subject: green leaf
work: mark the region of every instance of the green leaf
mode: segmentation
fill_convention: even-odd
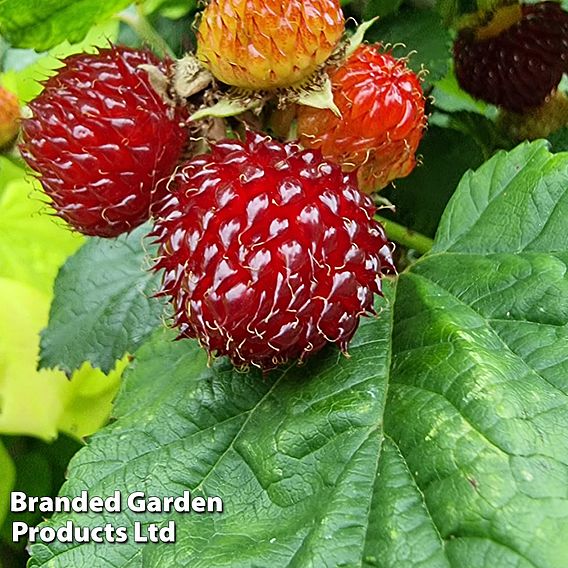
[[[459,87],[453,69],[445,76],[434,83],[434,88],[432,92],[432,99],[434,104],[437,108],[446,112],[452,112],[463,111],[475,113],[482,115],[490,119],[495,119],[498,113],[498,109],[494,106],[488,104],[480,100],[475,99]]]
[[[32,178],[20,168],[6,168],[6,175],[10,180],[0,192],[0,260],[0,276],[20,281],[46,292],[50,292],[56,273],[67,257],[79,247],[82,241],[80,235],[72,233],[64,223],[53,216],[45,202],[45,197],[39,191],[36,183],[32,183]]]
[[[441,78],[446,74],[451,56],[450,48],[451,40],[449,33],[442,25],[439,15],[435,11],[426,9],[416,9],[403,7],[400,11],[379,20],[367,33],[367,38],[371,41],[380,42],[384,45],[389,44],[393,46],[393,53],[398,57],[406,57],[412,52],[409,61],[409,66],[417,72],[424,68],[430,73],[425,77],[425,88],[433,82]]]
[[[143,12],[147,15],[158,13],[168,18],[177,19],[182,17],[190,12],[195,10],[197,5],[197,0],[144,0],[141,5]]]
[[[120,365],[118,370],[107,377],[100,372],[91,369],[86,365],[70,380],[60,371],[35,370],[39,346],[39,332],[46,323],[49,309],[50,295],[23,283],[0,277],[0,433],[12,435],[18,434],[36,436],[48,441],[55,439],[59,431],[65,431],[78,438],[91,434],[105,423],[110,413],[110,404],[116,392],[124,362]]]
[[[79,368],[85,360],[107,373],[113,368],[116,360],[141,345],[156,327],[161,325],[164,303],[152,297],[158,286],[158,278],[148,270],[151,249],[145,248],[144,236],[149,230],[149,225],[144,225],[126,236],[122,236],[114,240],[94,238],[89,240],[62,268],[55,282],[55,297],[51,308],[48,328],[42,333],[40,368],[60,368],[68,374]]]
[[[234,372],[223,358],[208,368],[205,354],[191,341],[172,342],[173,334],[160,330],[137,353],[114,412],[118,420],[101,432],[74,457],[62,494],[72,496],[87,488],[91,496],[144,491],[147,495],[174,496],[189,488],[195,495],[220,496],[224,498],[224,514],[139,513],[57,515],[48,523],[56,528],[70,519],[82,526],[133,526],[133,522],[177,522],[177,544],[48,544],[32,544],[30,568],[75,568],[103,558],[101,566],[282,567],[318,567],[359,566],[441,568],[565,568],[568,555],[568,347],[568,233],[565,229],[568,212],[568,154],[551,155],[542,141],[500,153],[475,172],[465,174],[443,217],[434,249],[389,285],[379,318],[364,320],[346,359],[331,347],[304,366],[280,370],[267,376]]]
[[[374,482],[381,435],[379,417],[384,403],[388,362],[389,309],[386,305],[381,319],[366,321],[350,351],[352,359],[347,359],[331,348],[304,367],[275,372],[265,381],[259,373],[245,375],[234,370],[222,359],[209,370],[205,353],[192,341],[172,343],[173,335],[161,331],[137,353],[126,389],[121,393],[114,413],[121,418],[102,435],[109,445],[98,455],[99,468],[89,467],[94,445],[75,459],[68,488],[89,487],[95,493],[136,484],[149,493],[170,493],[174,482],[177,488],[192,487],[196,494],[219,494],[226,499],[227,512],[215,519],[189,515],[183,517],[183,533],[199,535],[199,540],[177,539],[185,548],[183,565],[208,566],[280,566],[296,552],[298,566],[310,566],[310,559],[320,558],[319,565],[333,565],[338,553],[327,544],[340,537],[345,547],[340,556],[347,561],[364,544],[365,528],[355,522],[369,507],[365,500]],[[169,551],[162,547],[142,551],[131,541],[118,549],[107,548],[102,554],[109,564],[126,565],[133,556],[142,553],[141,563],[150,566],[174,566],[175,548]],[[77,566],[94,552],[90,545],[67,551],[65,546],[45,548],[36,546],[36,566],[51,561],[60,566]],[[116,515],[113,522],[128,526],[136,520],[144,522],[153,516],[128,513]],[[105,457],[115,443],[121,444],[120,464]],[[138,472],[154,470],[157,476],[143,474],[145,481],[128,469],[128,463],[137,464]],[[82,524],[99,524],[102,519],[87,515],[81,519]],[[142,423],[146,423],[147,435],[135,434]],[[167,367],[167,389],[157,377],[163,377]],[[346,508],[348,494],[358,498]],[[270,518],[278,518],[277,525],[266,521]]]
[[[73,43],[83,40],[93,25],[103,23],[116,13],[130,5],[130,0],[47,0],[40,2],[33,0],[0,0],[0,34],[15,47],[24,48],[32,48],[38,51],[45,51],[66,40]]]
[[[117,20],[110,20],[102,24],[91,28],[86,37],[79,43],[71,44],[64,42],[44,53],[37,53],[31,49],[9,49],[6,54],[3,68],[5,72],[0,75],[0,83],[17,94],[21,103],[27,103],[37,96],[43,88],[40,82],[44,80],[58,68],[62,66],[61,59],[78,52],[95,53],[99,48],[108,46],[110,42],[114,42],[118,35],[119,24]]]
[[[402,3],[402,0],[366,0],[363,12],[364,19],[370,19],[376,16],[383,17],[399,9]]]
[[[10,182],[18,179],[22,179],[24,173],[22,168],[13,161],[4,156],[0,155],[0,199],[2,199],[2,194],[5,190]]]
[[[499,0],[437,0],[436,6],[446,25],[461,27],[464,18],[469,18],[472,14],[476,16],[485,12],[491,12],[502,6],[514,3],[509,1]],[[528,4],[534,1],[529,0]]]
[[[59,489],[65,480],[66,470],[70,459],[83,444],[67,436],[61,436],[55,441],[48,443],[29,437],[17,436],[19,437],[1,437],[7,452],[11,457],[15,471],[15,482],[12,487],[12,491],[22,491],[28,495],[36,497],[56,496]],[[44,519],[45,514],[36,510],[32,512],[9,512],[0,528],[0,557],[4,563],[5,568],[24,568],[29,557],[25,550],[27,542],[23,540],[13,542],[12,532],[13,522],[23,522],[30,526],[35,526]]]
[[[435,112],[430,116],[429,125],[436,125],[445,128],[451,129],[464,134],[474,140],[482,152],[485,159],[489,159],[497,149],[511,149],[514,144],[500,131],[495,122],[485,117],[473,112],[469,112],[459,111],[460,112],[448,113]]]

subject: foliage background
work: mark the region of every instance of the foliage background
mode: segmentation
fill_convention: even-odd
[[[566,233],[568,155],[555,153],[568,148],[567,130],[556,132],[549,141],[522,145],[506,154],[517,144],[498,130],[496,109],[471,99],[458,88],[451,67],[452,18],[465,8],[452,1],[403,3],[399,0],[345,1],[346,14],[359,20],[381,15],[367,39],[395,44],[399,55],[414,51],[409,64],[429,71],[424,84],[429,96],[430,125],[420,149],[423,165],[383,193],[398,209],[381,213],[436,240],[434,249],[391,283],[378,320],[365,321],[346,359],[330,348],[302,369],[285,369],[267,379],[236,373],[222,360],[207,368],[204,355],[190,342],[173,343],[163,327],[163,305],[149,298],[157,282],[145,270],[150,250],[141,230],[114,242],[82,239],[51,218],[37,184],[14,155],[0,157],[0,429],[0,558],[6,567],[25,565],[26,552],[11,543],[7,496],[13,487],[35,496],[58,493],[70,459],[113,413],[114,420],[74,457],[63,492],[72,495],[85,488],[105,496],[117,488],[169,495],[190,487],[194,493],[223,495],[228,512],[221,517],[177,517],[180,532],[177,547],[33,546],[31,566],[85,567],[99,557],[101,566],[321,566],[562,568],[568,564],[568,413],[566,404],[568,292],[565,274],[568,255]],[[57,58],[114,41],[142,46],[149,21],[178,55],[195,45],[191,23],[197,4],[187,0],[147,0],[134,7],[124,0],[49,1],[0,0],[0,83],[17,94],[23,106],[42,89],[37,82],[59,65]],[[133,354],[115,406],[111,407],[129,354]],[[101,524],[101,517],[73,517],[81,525]],[[132,524],[133,517],[110,518],[115,524]],[[135,520],[166,522],[170,517],[152,517]]]

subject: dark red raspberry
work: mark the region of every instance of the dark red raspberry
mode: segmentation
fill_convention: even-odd
[[[475,97],[517,113],[542,105],[558,85],[564,72],[568,71],[568,15],[557,2],[543,2],[536,4],[517,5],[501,8],[486,25],[473,29],[469,28],[461,31],[454,45],[455,70],[458,81],[462,88]]]
[[[184,150],[187,136],[181,111],[170,108],[151,87],[147,72],[139,67],[143,63],[166,68],[153,54],[147,51],[113,47],[94,54],[79,54],[65,58],[63,68],[45,82],[45,90],[29,105],[34,116],[22,122],[24,140],[20,150],[26,161],[37,172],[44,190],[51,198],[57,213],[81,233],[104,237],[112,237],[138,226],[149,218],[151,204],[165,193],[165,185],[158,182],[172,173]]]
[[[380,224],[373,219],[375,208],[371,200],[357,189],[355,174],[343,174],[339,166],[323,160],[320,151],[302,150],[295,144],[282,144],[260,134],[248,133],[246,142],[227,140],[214,146],[211,154],[199,156],[181,166],[168,184],[171,192],[157,216],[154,234],[160,246],[155,270],[164,269],[162,293],[171,297],[175,313],[174,321],[184,337],[197,338],[211,354],[228,355],[236,366],[254,365],[267,369],[292,359],[304,358],[331,342],[345,350],[358,325],[360,316],[373,312],[374,294],[381,294],[381,276],[393,269],[390,247]]]

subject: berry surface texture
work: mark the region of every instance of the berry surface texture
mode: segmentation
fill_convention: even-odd
[[[64,61],[64,67],[46,81],[42,94],[29,105],[34,117],[23,121],[22,155],[35,172],[58,214],[82,234],[105,237],[114,237],[139,225],[149,218],[152,203],[166,190],[162,180],[171,174],[182,154],[187,138],[181,114],[168,107],[153,88],[142,65],[160,65],[159,61],[151,52],[114,47],[92,55],[72,55]]]
[[[175,311],[175,322],[184,337],[197,337],[210,353],[229,356],[236,365],[252,364],[265,368],[316,353],[328,342],[335,343],[345,351],[362,315],[373,313],[374,294],[381,294],[381,274],[393,269],[391,251],[382,227],[373,218],[375,208],[370,199],[358,190],[354,176],[342,173],[339,167],[323,160],[319,151],[303,150],[292,144],[283,145],[260,134],[248,133],[246,142],[226,141],[217,144],[210,155],[199,156],[182,166],[170,182],[170,193],[158,215],[155,236],[160,245],[160,255],[156,268],[164,271],[163,292],[172,297]]]

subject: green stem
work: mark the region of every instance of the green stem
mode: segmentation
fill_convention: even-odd
[[[388,238],[410,249],[415,249],[418,253],[423,254],[427,253],[432,247],[434,243],[433,240],[404,226],[376,214],[375,218],[384,226]]]
[[[126,24],[161,57],[168,57],[172,59],[176,59],[176,55],[166,41],[159,34],[151,24],[143,13],[141,7],[137,5],[135,14],[124,12],[118,15],[118,19]]]

